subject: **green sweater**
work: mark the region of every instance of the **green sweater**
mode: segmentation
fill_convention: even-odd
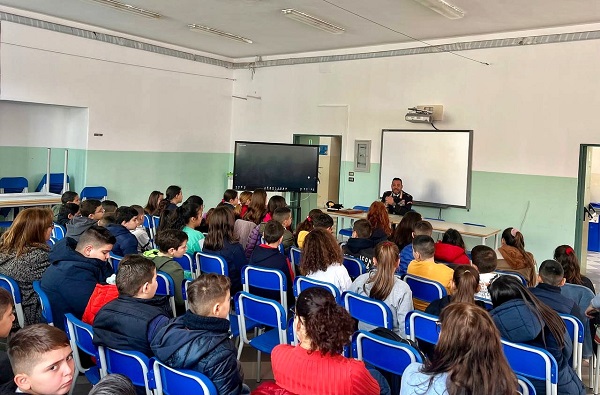
[[[161,271],[170,275],[174,281],[175,295],[175,299],[177,315],[183,314],[185,311],[185,305],[182,293],[182,284],[184,280],[184,271],[181,265],[168,256],[159,256],[159,250],[154,249],[149,251],[144,252],[143,256],[153,261],[156,267],[157,271]]]

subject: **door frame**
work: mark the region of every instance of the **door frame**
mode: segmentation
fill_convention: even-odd
[[[574,247],[580,264],[584,264],[582,260],[583,251],[581,250],[583,230],[583,226],[585,222],[583,206],[585,195],[585,187],[587,163],[587,154],[589,148],[600,147],[600,144],[580,144],[579,155],[578,178],[577,197],[576,221]]]

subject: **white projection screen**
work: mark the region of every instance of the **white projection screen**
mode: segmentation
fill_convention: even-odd
[[[380,197],[385,191],[390,190],[391,181],[395,176],[403,179],[403,190],[412,195],[415,204],[424,206],[470,208],[472,143],[473,131],[467,130],[437,131],[384,129],[382,133],[380,180]]]

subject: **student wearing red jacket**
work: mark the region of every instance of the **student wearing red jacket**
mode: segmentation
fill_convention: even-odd
[[[439,261],[456,264],[470,264],[470,259],[466,254],[464,242],[460,234],[457,230],[450,228],[444,234],[441,242],[435,243],[435,249],[434,260]]]

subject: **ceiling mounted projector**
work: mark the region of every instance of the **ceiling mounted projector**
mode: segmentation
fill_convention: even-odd
[[[418,109],[415,107],[411,108],[408,108],[409,112],[405,116],[405,120],[409,122],[418,123],[427,123],[431,124],[433,121],[433,111],[427,110]]]

